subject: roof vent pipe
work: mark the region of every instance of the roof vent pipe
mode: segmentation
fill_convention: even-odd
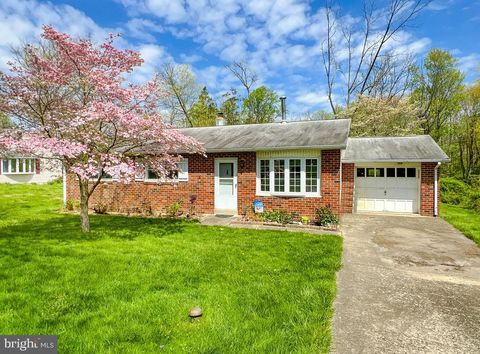
[[[224,126],[225,124],[225,120],[223,114],[223,112],[219,112],[217,113],[216,122],[216,126]]]
[[[286,96],[281,96],[280,99],[281,103],[281,107],[282,123],[286,123]]]

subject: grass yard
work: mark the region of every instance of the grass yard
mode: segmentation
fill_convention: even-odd
[[[441,217],[451,224],[460,231],[466,236],[471,239],[480,246],[480,216],[477,212],[454,205],[441,204],[440,213]]]
[[[0,334],[53,334],[59,337],[60,352],[78,353],[127,352],[141,353],[166,352],[218,353],[257,352],[328,352],[331,338],[332,303],[335,297],[335,274],[341,263],[341,241],[339,237],[277,231],[262,231],[203,226],[192,222],[102,215],[91,216],[92,233],[85,235],[81,234],[78,216],[57,213],[61,205],[61,184],[41,185],[0,185]],[[191,323],[187,311],[197,304],[204,309],[204,317]]]

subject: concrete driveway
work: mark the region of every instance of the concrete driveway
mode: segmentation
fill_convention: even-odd
[[[403,216],[355,214],[346,216],[343,220],[344,245],[343,266],[338,275],[338,292],[335,307],[333,352],[338,353],[480,353],[480,248],[443,220],[416,216]]]

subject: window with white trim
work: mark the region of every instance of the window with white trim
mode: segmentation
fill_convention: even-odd
[[[320,162],[319,158],[301,158],[297,157],[287,158],[261,158],[257,159],[257,195],[281,195],[304,196],[320,196]]]
[[[306,192],[309,193],[317,193],[318,189],[319,181],[318,163],[318,159],[306,159],[305,161],[306,179]]]
[[[178,162],[178,170],[171,171],[167,177],[165,179],[166,182],[175,181],[173,182],[180,181],[188,181],[188,159],[182,159],[182,160]],[[146,180],[154,181],[158,181],[158,177],[156,173],[152,170],[147,168],[146,173]]]
[[[2,174],[34,174],[36,170],[36,160],[34,159],[14,158],[16,159],[2,159]]]
[[[270,190],[270,160],[260,160],[260,190],[264,192],[269,192]]]

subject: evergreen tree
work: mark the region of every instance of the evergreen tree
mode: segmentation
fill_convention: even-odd
[[[196,127],[207,126],[214,126],[216,122],[216,118],[218,109],[215,103],[209,94],[207,89],[208,88],[204,87],[201,92],[197,100],[193,105],[190,110],[190,119],[192,126]]]

